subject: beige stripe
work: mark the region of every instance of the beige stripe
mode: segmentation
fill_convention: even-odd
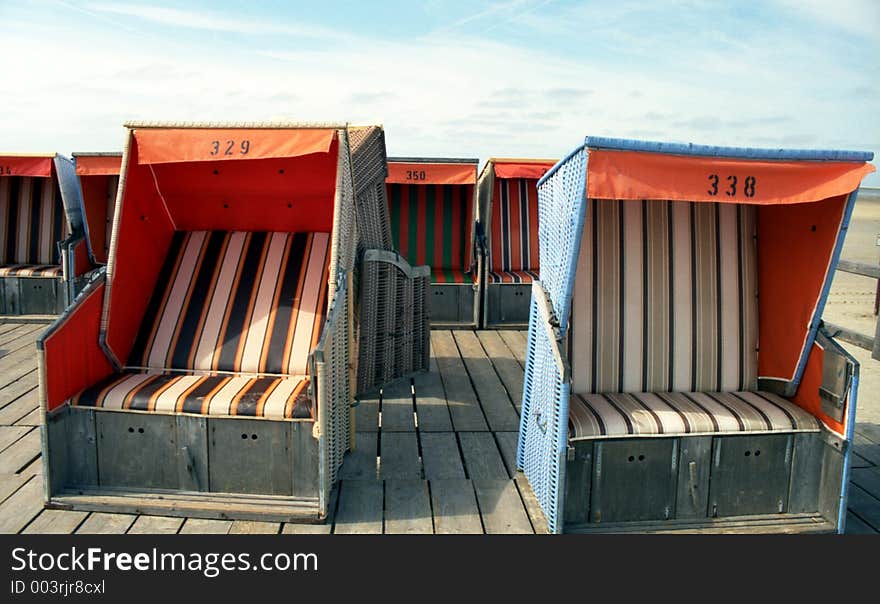
[[[623,379],[618,389],[624,392],[638,392],[642,390],[645,336],[644,331],[644,256],[643,205],[640,200],[618,202],[624,223],[624,281],[621,292],[624,300],[624,314],[622,318],[624,331],[623,337],[624,355]]]
[[[624,435],[629,433],[623,416],[605,400],[603,396],[598,394],[587,394],[582,397],[585,403],[589,405],[592,409],[602,420],[605,426],[608,435]]]
[[[29,245],[31,198],[33,182],[33,178],[29,177],[23,177],[20,184],[19,193],[18,220],[16,247],[15,257],[12,261],[25,262],[29,262],[28,253]]]
[[[647,250],[648,262],[646,306],[648,331],[645,335],[645,345],[647,349],[646,391],[666,391],[671,387],[669,376],[669,365],[670,361],[669,340],[670,336],[669,275],[670,251],[668,201],[648,201],[647,206]]]
[[[602,434],[600,426],[592,410],[586,404],[583,400],[580,395],[573,395],[570,399],[569,412],[569,416],[574,428],[574,433],[571,437],[579,437],[598,436]]]
[[[693,403],[682,393],[672,393],[664,392],[662,393],[656,393],[656,396],[666,402],[669,406],[682,412],[687,418],[691,426],[691,433],[710,433],[716,430],[711,420],[711,416]]]
[[[745,343],[743,349],[744,361],[743,382],[738,389],[753,390],[757,388],[758,340],[758,302],[757,279],[756,208],[752,206],[742,206],[740,210],[742,218],[742,247],[744,256],[742,277],[743,281],[743,295],[744,299],[743,310],[744,338]]]
[[[732,393],[727,393],[719,392],[712,395],[728,406],[733,408],[734,412],[742,419],[745,425],[745,431],[764,431],[772,429],[772,421],[769,427],[767,422],[758,410],[744,402]],[[787,429],[791,429],[790,422]]]
[[[587,205],[583,235],[581,239],[573,293],[571,326],[572,352],[572,367],[577,368],[573,373],[573,383],[572,388],[574,392],[589,392],[592,384],[592,376],[593,302],[593,211],[593,207],[597,200],[589,199]]]
[[[599,200],[597,207],[597,244],[598,256],[595,267],[598,272],[597,314],[597,341],[602,344],[595,353],[597,357],[596,376],[596,392],[617,392],[620,386],[618,378],[620,336],[619,323],[619,305],[621,285],[619,279],[619,205],[611,200]]]
[[[695,385],[690,388],[698,391],[713,392],[718,390],[717,383],[718,352],[717,343],[719,336],[717,326],[717,286],[716,245],[715,228],[716,204],[704,203],[694,203],[694,213],[696,277],[695,281],[697,313],[694,328],[696,332],[696,374]]]
[[[126,397],[141,384],[146,381],[155,377],[156,373],[146,373],[142,374],[134,374],[120,382],[105,392],[102,400],[96,401],[95,406],[111,409],[122,409]]]
[[[689,394],[692,398],[709,412],[715,419],[719,425],[718,432],[733,432],[740,431],[739,425],[735,416],[725,407],[704,393],[698,392]]]
[[[741,365],[739,332],[740,333],[739,262],[737,227],[737,206],[732,204],[719,204],[719,228],[721,283],[721,295],[720,306],[722,315],[721,344],[721,383],[718,388],[723,391],[734,391],[740,388],[739,376]]]
[[[47,264],[51,264],[53,260],[53,251],[56,241],[60,241],[63,238],[57,236],[58,234],[53,232],[53,215],[55,200],[54,195],[55,189],[53,179],[44,179],[43,188],[41,193],[40,222],[39,226],[40,238],[38,242],[38,255],[37,262]]]
[[[210,301],[206,319],[197,347],[193,365],[194,369],[201,370],[211,370],[214,356],[220,348],[219,336],[227,305],[232,295],[232,288],[246,238],[246,233],[240,232],[234,232],[229,236],[227,248],[222,260],[222,267]]]
[[[268,398],[263,407],[263,417],[274,419],[284,419],[286,402],[297,386],[304,378],[297,376],[292,376],[282,380]]]
[[[663,434],[681,434],[686,433],[687,427],[680,413],[670,406],[662,399],[653,393],[639,393],[633,396],[643,403],[648,408],[655,413],[663,427]]]
[[[284,233],[273,233],[270,239],[268,251],[266,256],[260,281],[257,286],[257,293],[251,317],[245,323],[244,345],[239,370],[245,372],[260,372],[260,361],[264,346],[268,346],[266,335],[276,287],[280,275],[281,263],[288,235]]]
[[[660,433],[661,426],[652,414],[638,403],[630,394],[624,393],[610,393],[606,395],[630,418],[633,425],[634,434],[656,434]]]
[[[217,391],[213,395],[210,399],[207,412],[208,415],[228,415],[232,401],[237,393],[249,384],[252,378],[248,376],[242,377],[232,377]]]
[[[202,376],[191,376],[187,375],[174,378],[173,384],[165,389],[158,397],[155,402],[154,411],[159,412],[175,412],[177,400],[186,390],[202,379]]]
[[[692,311],[692,292],[694,285],[691,261],[692,257],[690,203],[677,201],[672,203],[673,241],[672,245],[673,261],[673,282],[672,286],[673,298],[673,378],[672,391],[687,391],[691,390],[692,374],[692,362],[691,358],[693,326]]]
[[[287,373],[291,375],[303,375],[307,373],[307,361],[310,353],[312,330],[314,324],[320,290],[324,285],[322,281],[323,269],[326,260],[328,233],[313,233],[311,249],[302,295],[298,307],[296,326],[289,360]]]
[[[180,319],[184,301],[193,279],[193,274],[198,261],[202,245],[207,235],[206,231],[195,231],[190,233],[183,251],[183,257],[173,283],[155,335],[151,343],[150,350],[147,360],[147,366],[159,368],[166,366],[166,360],[170,352],[170,344],[178,323]]]
[[[9,216],[10,203],[9,196],[9,185],[12,178],[6,177],[0,177],[0,264],[5,264],[13,260],[5,257],[8,233],[12,232],[12,225],[8,224]]]
[[[766,399],[754,393],[748,392],[739,392],[739,397],[749,402],[759,409],[770,419],[771,425],[773,430],[783,430],[802,429],[804,426],[798,421],[804,412],[800,410],[795,411],[786,404],[785,408],[794,419],[794,426],[792,421],[786,413],[780,408],[782,405],[775,404],[776,400],[770,402]],[[785,404],[781,398],[777,400]]]

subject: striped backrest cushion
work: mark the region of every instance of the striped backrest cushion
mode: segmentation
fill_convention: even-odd
[[[57,265],[61,263],[57,243],[68,236],[69,232],[57,180],[52,178],[6,176],[0,178],[0,264],[30,264]]]
[[[539,265],[538,230],[538,211],[537,180],[520,178],[508,179],[496,178],[491,211],[491,221],[489,237],[489,270],[499,272],[522,271],[538,271]]]
[[[470,270],[471,238],[474,185],[418,185],[389,183],[387,187],[390,209],[393,243],[410,264],[415,266],[428,265],[435,269],[451,269],[465,271]]]
[[[328,279],[330,236],[326,233],[283,233],[203,231],[185,232],[177,231],[174,237],[129,360],[129,367],[300,375],[307,374],[308,357],[318,340],[325,313]]]
[[[690,202],[594,200],[588,202],[572,303],[572,366],[575,392],[587,393],[683,391],[687,392],[742,391],[756,388],[758,311],[757,304],[756,214],[754,206]]]

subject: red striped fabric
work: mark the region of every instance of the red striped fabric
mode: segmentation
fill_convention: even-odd
[[[532,274],[537,275],[539,264],[537,180],[520,178],[507,179],[495,178],[489,238],[489,272],[499,275],[500,280],[505,273],[516,276],[509,280],[492,281],[502,283],[531,282]]]
[[[52,278],[62,276],[62,267],[59,265],[35,265],[20,264],[12,265],[0,266],[0,277],[48,277]]]
[[[60,265],[61,261],[56,242],[64,240],[70,232],[65,215],[58,184],[54,178],[24,177],[0,177],[0,265]]]

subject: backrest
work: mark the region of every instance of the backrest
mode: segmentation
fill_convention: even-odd
[[[757,298],[756,207],[747,205],[676,201],[588,199],[575,281],[571,323],[572,384],[575,392],[735,391],[756,388],[758,315]]]
[[[57,265],[61,263],[57,243],[65,239],[70,232],[67,223],[58,182],[55,178],[20,176],[2,176],[0,180],[0,264],[48,264]]]
[[[490,212],[491,220],[489,238],[489,271],[539,271],[537,179],[525,178],[500,178],[496,176]]]
[[[404,184],[390,182],[387,186],[390,209],[392,237],[395,246],[411,265],[429,265],[434,269],[452,269],[469,271],[471,262],[470,246],[473,216],[474,185]]]
[[[176,231],[158,279],[159,286],[153,293],[129,360],[129,366],[167,369],[303,375],[308,372],[308,358],[320,335],[327,304],[330,237],[328,233],[289,233],[198,231],[188,232]]]

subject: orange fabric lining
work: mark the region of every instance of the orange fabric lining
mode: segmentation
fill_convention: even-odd
[[[873,165],[862,162],[762,161],[739,159],[702,157],[626,151],[590,150],[588,165],[588,197],[614,199],[658,199],[756,204],[763,205],[786,204],[816,201],[849,193],[857,188],[864,176],[874,171]],[[717,175],[717,193],[715,179]]]
[[[74,276],[80,276],[89,271],[92,267],[91,261],[88,254],[88,250],[85,238],[78,240],[74,245]]]
[[[80,175],[80,182],[86,219],[88,223],[88,232],[93,254],[97,262],[104,264],[107,260],[107,250],[109,246],[110,226],[107,221],[107,200],[109,181],[108,175]]]
[[[273,158],[286,158],[328,152],[336,136],[336,131],[331,129],[154,129],[137,129],[133,133],[138,149],[138,163],[143,164],[152,164],[185,162],[241,160]]]
[[[818,344],[814,343],[808,359],[802,380],[796,393],[790,400],[809,412],[837,433],[843,435],[845,431],[844,424],[833,419],[821,411],[821,400],[819,396],[819,389],[822,384],[822,377],[824,358],[824,351]],[[847,414],[849,411],[849,400],[847,400]]]
[[[0,176],[19,176],[42,177],[50,177],[52,173],[54,157],[50,156],[37,157],[17,156],[0,156]]]
[[[86,297],[59,328],[46,338],[44,345],[45,387],[47,410],[51,411],[83,389],[113,373],[113,368],[99,345],[98,337],[105,285],[101,284]]]
[[[117,175],[120,173],[122,160],[121,156],[80,156],[76,158],[76,174],[82,176],[96,176]]]
[[[389,162],[388,167],[389,174],[385,182],[395,184],[437,184],[460,185],[476,184],[476,165],[461,163],[433,163]]]
[[[494,162],[494,172],[496,178],[510,179],[513,178],[539,179],[556,164],[556,160],[510,160],[496,159]]]
[[[824,284],[828,267],[838,235],[847,197],[843,195],[817,202],[785,206],[781,205],[761,206],[757,213],[757,241],[760,342],[758,376],[792,380],[807,336],[809,325]]]

